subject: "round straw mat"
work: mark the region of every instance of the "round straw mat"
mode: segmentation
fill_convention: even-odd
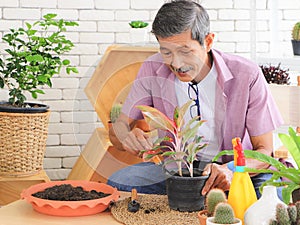
[[[130,202],[130,198],[126,198],[117,202],[111,207],[111,211],[114,218],[118,221],[126,225],[199,225],[199,221],[197,215],[198,212],[181,212],[170,209],[168,205],[167,195],[140,195],[137,200],[140,204],[140,210],[134,213],[127,210],[128,204]]]

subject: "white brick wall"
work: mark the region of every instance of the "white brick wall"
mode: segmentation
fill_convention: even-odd
[[[0,0],[0,37],[10,28],[16,28],[22,25],[24,21],[33,21],[40,18],[47,13],[56,13],[59,17],[69,20],[74,20],[79,23],[79,27],[73,27],[67,32],[67,36],[75,43],[75,48],[67,55],[78,68],[80,74],[74,75],[67,75],[63,72],[54,78],[52,88],[45,88],[45,95],[40,96],[39,100],[50,105],[51,109],[49,132],[45,157],[44,167],[51,179],[65,179],[68,175],[77,158],[96,127],[103,126],[93,108],[84,93],[84,89],[107,47],[113,44],[129,43],[129,28],[128,24],[131,20],[140,19],[151,23],[159,7],[165,0],[87,0],[83,1],[79,0],[68,1],[64,0],[9,0]],[[211,31],[216,33],[216,41],[214,46],[224,51],[239,54],[250,58],[250,42],[251,14],[249,10],[253,0],[201,0],[203,6],[207,8],[211,21]],[[270,1],[264,0],[256,0],[256,25],[257,33],[251,35],[256,35],[256,51],[258,56],[270,54],[270,35],[274,33],[270,29],[271,20],[277,22],[279,43],[276,51],[287,57],[293,56],[290,41],[290,31],[293,24],[299,20],[300,10],[300,0],[272,0],[272,3],[278,2],[277,18],[272,18],[270,10]],[[0,100],[4,100],[7,93],[1,91]],[[155,37],[149,34],[149,40],[155,42]],[[1,55],[5,46],[0,43]]]

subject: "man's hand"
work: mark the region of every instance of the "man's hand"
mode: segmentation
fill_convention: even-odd
[[[233,172],[227,168],[227,164],[222,165],[214,164],[208,164],[204,169],[204,173],[206,173],[210,174],[208,179],[205,184],[205,185],[202,190],[202,195],[209,193],[207,192],[213,188],[219,188],[225,190],[223,191],[227,191],[229,190],[233,174]]]
[[[138,128],[135,128],[129,132],[128,133],[123,141],[122,139],[121,142],[123,146],[124,149],[134,155],[138,155],[139,154],[141,150],[149,150],[153,148],[153,144],[150,137],[149,133],[147,133],[142,130]]]

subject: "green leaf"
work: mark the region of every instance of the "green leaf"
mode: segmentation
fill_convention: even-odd
[[[174,131],[176,128],[176,127],[172,121],[160,111],[152,107],[142,105],[144,106],[137,106],[137,108],[141,110],[144,116],[147,123],[151,125],[151,128],[156,129],[160,129],[167,130],[172,133],[174,133]]]
[[[292,156],[294,160],[298,167],[299,169],[300,167],[300,137],[296,136],[296,135],[295,131],[291,128],[289,128],[289,132],[290,136],[289,136],[286,134],[279,134],[279,137],[283,144],[288,150],[289,152]]]

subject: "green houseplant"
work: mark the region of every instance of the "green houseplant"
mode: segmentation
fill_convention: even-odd
[[[27,106],[24,103],[26,99],[24,92],[30,92],[32,97],[36,99],[38,94],[43,94],[44,92],[38,86],[46,85],[50,87],[52,86],[51,79],[54,74],[59,74],[62,67],[65,66],[67,73],[73,72],[78,73],[77,69],[70,65],[70,60],[66,59],[62,59],[61,55],[68,52],[73,48],[74,44],[62,34],[69,27],[78,25],[76,22],[60,20],[55,20],[56,14],[46,14],[43,19],[32,24],[26,22],[26,28],[10,29],[10,32],[4,35],[2,40],[10,46],[4,51],[9,55],[4,58],[0,58],[0,87],[9,89],[9,103],[14,106],[23,107]]]
[[[272,185],[278,187],[283,187],[282,192],[283,201],[287,204],[290,203],[292,193],[300,188],[300,175],[299,171],[300,165],[300,136],[297,135],[293,128],[290,127],[288,131],[289,134],[279,134],[279,137],[283,144],[288,150],[296,164],[297,168],[289,168],[279,161],[272,157],[256,151],[250,150],[244,150],[245,157],[250,158],[256,159],[260,161],[265,162],[276,169],[263,169],[245,168],[245,172],[262,173],[272,173],[272,178],[266,181],[260,186],[260,191],[266,185]],[[233,155],[233,150],[224,150],[213,158],[213,162],[223,155]],[[279,178],[284,178],[287,180],[280,181]]]
[[[25,22],[26,28],[12,29],[1,38],[8,46],[0,59],[0,87],[8,90],[9,97],[8,101],[0,103],[0,174],[3,176],[12,176],[32,174],[39,172],[42,169],[44,153],[46,145],[49,115],[48,105],[26,102],[25,92],[29,92],[34,99],[37,99],[38,95],[44,93],[40,86],[46,85],[52,87],[51,77],[60,73],[62,67],[65,67],[67,73],[78,72],[76,68],[70,64],[70,60],[61,58],[63,54],[68,52],[72,49],[74,45],[64,34],[68,27],[77,26],[77,22],[67,21],[62,19],[56,20],[56,14],[47,14],[42,19],[31,24]]]
[[[298,22],[293,26],[292,33],[292,38],[291,42],[292,42],[293,51],[294,55],[300,55],[300,22]]]
[[[202,172],[193,167],[193,163],[196,159],[197,153],[201,151],[207,144],[202,142],[202,137],[197,135],[198,128],[205,122],[196,117],[185,123],[184,116],[192,101],[189,101],[181,107],[175,107],[173,120],[170,119],[160,111],[150,106],[137,106],[142,112],[146,121],[152,129],[157,129],[168,132],[167,136],[157,139],[152,150],[141,151],[145,158],[150,159],[157,156],[163,157],[162,163],[168,172],[167,164],[176,163],[176,171],[169,172],[169,176],[166,182],[168,199],[170,208],[181,211],[195,211],[203,209],[204,205],[204,198],[201,194],[202,188],[208,176],[203,176]],[[189,185],[186,183],[188,182],[192,183]]]
[[[130,36],[130,39],[131,43],[143,43],[147,41],[147,32],[148,32],[146,28],[148,25],[148,23],[140,20],[134,20],[129,23],[130,28],[129,32]]]

